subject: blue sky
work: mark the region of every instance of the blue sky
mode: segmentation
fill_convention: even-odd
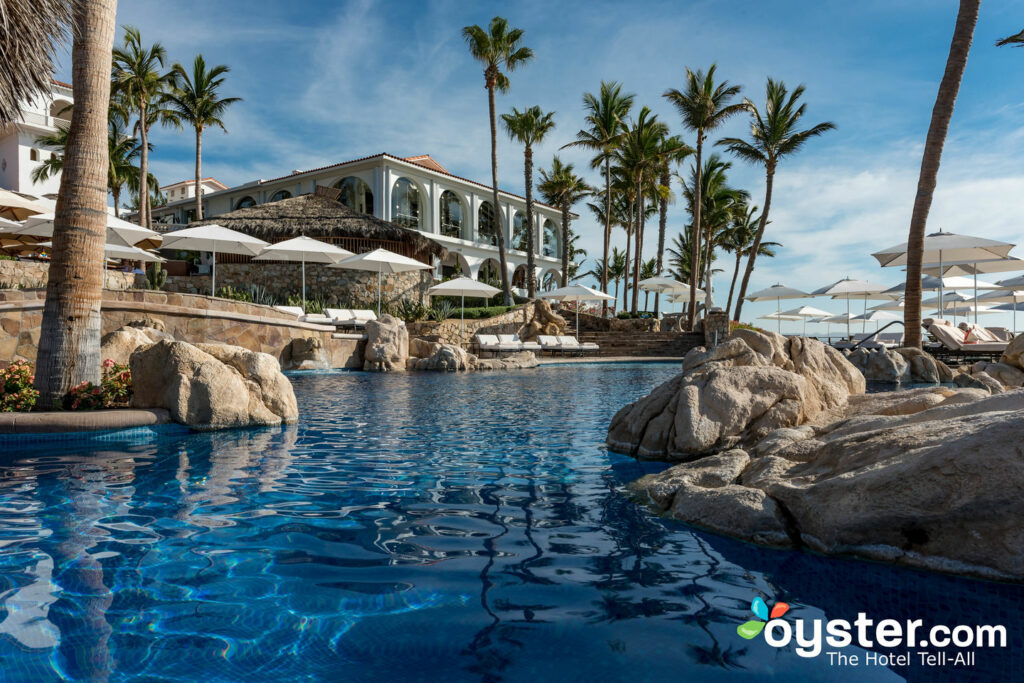
[[[556,112],[557,128],[535,155],[542,167],[582,125],[581,93],[598,89],[601,80],[618,80],[686,139],[693,140],[661,95],[669,87],[682,87],[683,67],[700,68],[717,61],[720,76],[744,87],[744,94],[759,103],[767,76],[807,86],[808,123],[831,119],[838,127],[779,168],[768,235],[785,245],[776,259],[760,261],[751,286],[761,288],[779,281],[808,291],[848,275],[893,285],[903,277],[899,268],[879,269],[868,253],[905,239],[924,139],[955,20],[955,1],[875,1],[535,2],[269,2],[121,1],[118,22],[139,26],[146,41],[162,41],[172,60],[188,62],[196,52],[233,68],[224,93],[244,97],[227,116],[228,135],[213,131],[204,138],[204,172],[232,185],[385,151],[402,156],[429,153],[456,174],[486,181],[489,171],[486,97],[480,68],[469,56],[460,37],[460,27],[502,15],[526,31],[525,42],[537,52],[535,61],[511,74],[512,90],[498,99],[499,112],[535,104]],[[986,2],[981,15],[946,149],[929,227],[1024,243],[1024,49],[994,48],[994,40],[1024,28],[1024,7]],[[191,177],[195,142],[190,134],[164,130],[154,133],[153,170],[164,183]],[[499,174],[503,188],[522,192],[522,150],[503,138],[499,147]],[[729,178],[763,202],[763,171],[736,161]],[[576,226],[590,255],[600,255],[601,231],[586,209]],[[589,171],[586,152],[560,152],[598,184],[600,176]],[[687,221],[679,204],[670,208],[669,235],[677,233]],[[746,124],[738,118],[719,134],[744,136]],[[761,303],[744,311],[746,320],[775,308]],[[715,278],[720,300],[728,293],[728,276]],[[840,312],[846,305],[818,299],[815,306]],[[650,239],[645,253],[653,255],[656,240]],[[613,243],[623,244],[624,234],[618,230]]]

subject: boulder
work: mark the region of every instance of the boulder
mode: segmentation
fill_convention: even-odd
[[[329,361],[321,339],[317,337],[303,337],[292,339],[282,354],[282,367],[287,370],[321,370],[328,369],[332,366]]]
[[[470,356],[471,359],[475,359],[470,368],[472,370],[484,371],[489,370],[513,370],[534,368],[538,366],[539,362],[535,354],[530,351],[523,351],[496,358],[478,359],[474,356]]]
[[[1014,388],[1024,386],[1024,371],[1012,365],[1002,362],[993,363],[984,361],[978,361],[972,367],[972,374],[983,372],[997,380],[1003,386],[1009,388]]]
[[[454,372],[472,370],[477,358],[468,353],[459,346],[445,343],[434,343],[429,357],[413,357],[408,359],[408,369],[413,370]],[[423,348],[417,348],[421,353]]]
[[[862,372],[868,381],[891,382],[902,382],[910,379],[910,363],[899,353],[882,348],[874,348],[870,349],[861,347],[852,351],[847,355],[847,359]]]
[[[920,349],[907,347],[896,349],[896,352],[903,356],[910,364],[911,381],[923,383],[947,383],[953,380],[953,371],[944,363],[935,359],[932,355]]]
[[[1024,370],[1024,335],[1016,335],[1010,342],[1000,358],[1000,362],[1007,364],[1019,369]]]
[[[409,342],[409,353],[410,359],[417,358],[428,358],[434,353],[440,342],[434,342],[419,338],[411,338]]]
[[[124,326],[103,336],[101,340],[101,358],[105,360],[109,359],[119,364],[126,365],[134,351],[139,348],[153,343],[158,340],[148,333],[148,329],[131,326]],[[156,330],[152,331],[163,334]]]
[[[1024,389],[986,397],[940,388],[934,393],[918,392],[916,397],[950,392],[943,404],[903,416],[863,416],[840,420],[820,428],[813,438],[793,440],[767,455],[745,460],[733,450],[641,478],[629,487],[662,512],[684,521],[763,545],[802,547],[826,554],[849,555],[942,571],[990,578],[1024,580],[1024,537],[1019,522],[1024,515],[1024,462],[1019,445],[1024,439]]]
[[[954,382],[957,386],[966,388],[981,389],[991,394],[991,387],[980,379],[968,373],[960,372],[955,375]]]
[[[549,302],[542,299],[532,301],[532,315],[529,320],[518,332],[519,338],[525,341],[535,341],[538,335],[545,335],[556,336],[565,334],[567,324],[564,318],[553,311]]]
[[[137,349],[130,358],[133,383],[132,408],[166,408],[174,420],[198,430],[207,430],[294,422],[297,418],[297,406],[290,382],[281,373],[277,361],[271,356],[228,345],[214,344],[193,345],[183,342],[163,340]]]
[[[364,370],[371,371],[388,371],[405,370],[409,353],[409,341],[408,332],[404,322],[388,314],[384,314],[378,319],[367,322],[365,327],[367,339],[364,355]]]
[[[721,450],[755,442],[770,432],[819,420],[844,408],[850,394],[864,393],[865,379],[838,351],[813,339],[798,338],[786,339],[780,335],[741,329],[733,332],[728,340],[709,351],[701,347],[691,350],[684,359],[682,373],[654,390],[651,394],[621,409],[613,419],[606,439],[611,449],[644,459],[687,460]]]

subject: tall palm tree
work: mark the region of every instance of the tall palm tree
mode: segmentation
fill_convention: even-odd
[[[166,51],[159,41],[148,47],[143,46],[140,32],[136,27],[124,26],[123,44],[113,49],[112,85],[131,107],[137,116],[136,131],[140,138],[139,197],[148,197],[149,151],[148,135],[150,127],[157,123],[175,125],[180,125],[175,114],[165,107],[167,94],[174,83],[174,73],[163,71]],[[140,204],[139,225],[147,226],[152,223],[147,201]]]
[[[510,89],[510,82],[505,72],[510,72],[532,59],[535,53],[529,48],[521,45],[524,31],[517,28],[509,29],[507,19],[495,16],[491,21],[487,31],[477,25],[463,27],[462,33],[472,56],[484,65],[485,88],[488,92],[491,152],[492,190],[493,206],[498,228],[497,233],[503,295],[505,305],[512,305],[511,285],[508,272],[505,242],[498,196],[497,161],[497,136],[495,102],[495,89],[505,93]]]
[[[205,129],[216,125],[227,134],[222,118],[230,105],[242,99],[238,97],[220,97],[219,90],[224,81],[224,77],[231,69],[225,65],[216,65],[207,70],[205,60],[200,53],[194,59],[191,76],[179,62],[172,66],[173,85],[167,96],[167,103],[179,120],[192,126],[195,132],[196,146],[194,189],[196,201],[196,220],[203,219],[201,178],[202,136]]]
[[[658,182],[660,187],[658,204],[659,212],[659,226],[655,276],[661,275],[663,270],[668,206],[674,199],[671,189],[672,170],[675,165],[682,162],[685,158],[694,153],[693,149],[684,143],[680,136],[670,136],[662,139]],[[655,298],[654,313],[657,318],[660,306],[660,293],[656,293]]]
[[[69,0],[28,0],[12,1],[8,0],[0,4],[0,45],[2,45],[3,67],[0,71],[0,124],[17,121],[20,117],[22,103],[50,91],[50,76],[54,71],[54,51],[57,44],[65,42],[72,17],[72,8]]]
[[[609,265],[609,253],[612,225],[611,162],[622,134],[626,126],[625,122],[636,96],[632,94],[621,94],[622,87],[620,83],[602,81],[598,97],[589,92],[583,95],[584,108],[587,113],[585,120],[589,127],[579,130],[574,141],[562,147],[580,146],[597,152],[591,162],[591,168],[595,169],[604,166],[605,184],[605,221],[602,264],[606,269]],[[602,292],[607,290],[609,274],[604,271],[599,279]],[[607,300],[602,303],[602,315],[607,316]]]
[[[640,275],[641,279],[645,279],[655,277],[658,273],[657,258],[651,258],[642,264]],[[644,297],[644,311],[647,311],[649,307],[649,291],[645,290]]]
[[[536,290],[533,190],[533,146],[540,143],[555,126],[553,119],[554,112],[543,112],[538,105],[521,112],[514,107],[511,114],[503,114],[502,118],[506,131],[511,139],[524,145],[524,169],[527,235],[526,240],[527,262],[527,294],[530,299],[534,298]]]
[[[996,42],[996,46],[1005,46],[1009,45],[1017,47],[1024,47],[1024,29],[1018,33],[1002,39]]]
[[[571,209],[574,204],[593,193],[593,189],[579,176],[574,174],[574,164],[564,164],[557,155],[552,159],[551,172],[540,169],[540,181],[538,188],[547,203],[560,208],[562,216],[562,232],[560,241],[562,266],[561,271],[561,287],[567,286],[569,281],[571,232],[570,227]]]
[[[728,231],[723,237],[721,245],[725,251],[735,256],[735,266],[731,280],[726,309],[727,315],[731,312],[736,283],[738,279],[743,257],[747,255],[753,244],[756,235],[759,218],[757,213],[758,207],[742,202],[736,206]],[[762,256],[774,257],[773,248],[781,245],[774,242],[763,242],[760,247]]]
[[[110,91],[111,54],[116,22],[116,0],[75,1],[72,6],[72,86],[76,106],[72,112],[54,220],[53,245],[36,362],[35,387],[39,392],[38,406],[44,409],[58,407],[70,389],[84,381],[100,382],[100,348],[103,246],[106,232],[106,176],[108,165],[107,114]]]
[[[741,86],[730,86],[727,81],[715,84],[716,64],[712,64],[706,74],[701,70],[694,72],[687,68],[685,78],[685,90],[669,89],[662,95],[674,105],[685,125],[696,133],[696,166],[699,175],[702,165],[702,152],[707,133],[719,127],[729,118],[745,109],[745,104],[728,104],[741,90]],[[699,262],[701,239],[697,226],[701,225],[700,215],[701,203],[698,197],[696,204],[698,213],[695,217],[694,226],[695,233],[690,245],[693,251],[691,258],[694,265],[691,274],[690,304],[688,318],[689,329],[693,328],[696,311],[696,295],[700,274]],[[699,177],[696,184],[699,190],[701,183]]]
[[[772,197],[773,180],[779,162],[800,150],[807,141],[836,128],[832,122],[822,122],[803,130],[797,130],[806,109],[806,103],[797,103],[806,88],[801,84],[790,93],[783,82],[768,78],[766,88],[766,102],[763,114],[751,100],[744,101],[751,114],[751,141],[728,137],[715,144],[726,146],[728,150],[743,160],[764,166],[766,174],[766,191],[764,205],[760,218],[754,244],[750,252],[736,303],[736,320],[740,318],[743,302],[768,221]]]

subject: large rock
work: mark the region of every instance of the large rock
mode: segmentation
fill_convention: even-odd
[[[549,302],[542,299],[538,299],[532,302],[533,311],[530,320],[517,332],[521,340],[528,341],[535,341],[538,335],[556,336],[565,334],[567,324],[564,318],[553,311]]]
[[[654,390],[651,394],[621,409],[612,420],[607,439],[610,448],[644,459],[683,460],[756,441],[771,431],[817,421],[844,408],[850,394],[864,393],[865,378],[836,350],[812,339],[798,338],[786,339],[780,335],[737,329],[727,341],[710,350],[694,349],[684,358],[682,373]]]
[[[184,342],[163,340],[140,348],[133,353],[130,359],[133,383],[132,407],[141,408],[166,408],[174,420],[198,430],[207,430],[262,425],[273,425],[297,420],[297,406],[292,388],[273,356],[223,344],[192,345]]]
[[[454,372],[472,370],[476,362],[476,357],[468,353],[459,346],[445,343],[433,343],[428,351],[421,345],[413,344],[411,346],[417,354],[429,354],[424,357],[414,357],[408,359],[408,366],[410,370]],[[417,343],[424,340],[412,340]]]
[[[1024,580],[1024,533],[1019,522],[1024,516],[1024,457],[1020,445],[1024,440],[1024,389],[981,398],[964,390],[937,389],[914,394],[915,398],[948,394],[941,404],[907,415],[859,416],[834,422],[819,429],[815,436],[793,441],[745,463],[733,450],[639,479],[631,488],[660,510],[682,520],[760,544],[801,547],[828,554],[851,555],[943,571],[993,578]]]
[[[925,383],[947,383],[952,381],[954,373],[946,364],[938,360],[923,350],[910,347],[906,347],[894,350],[910,363],[910,369],[911,381]]]
[[[1003,387],[1014,388],[1024,386],[1024,371],[1012,365],[1002,362],[993,363],[984,361],[978,361],[972,367],[972,374],[983,372],[997,380]]]
[[[870,349],[861,347],[849,353],[846,358],[862,372],[868,381],[894,382],[906,381],[910,379],[910,365],[904,357],[898,353],[882,348],[874,348]]]
[[[1024,370],[1024,335],[1018,335],[1011,340],[1000,359],[1000,362],[1010,365],[1019,369]]]
[[[409,353],[409,341],[408,332],[404,322],[390,315],[384,314],[379,319],[367,322],[366,327],[367,340],[364,355],[364,370],[371,371],[388,371],[405,370]]]
[[[109,359],[119,364],[127,365],[132,353],[137,349],[163,339],[173,340],[173,336],[156,328],[127,325],[104,335],[101,341],[101,358],[105,360]]]
[[[282,354],[282,367],[287,370],[320,370],[329,369],[331,365],[321,340],[317,337],[294,338],[285,348]]]

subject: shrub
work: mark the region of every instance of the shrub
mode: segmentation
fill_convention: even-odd
[[[402,299],[395,305],[396,315],[406,323],[419,321],[426,318],[429,310],[421,303],[407,299]]]
[[[255,284],[250,286],[249,292],[251,301],[254,303],[270,306],[276,305],[277,299],[273,294],[268,291],[266,287],[260,286]]]
[[[448,318],[453,317],[455,306],[450,300],[442,300],[438,301],[435,301],[429,312],[429,317],[436,322],[441,322]]]
[[[323,313],[328,304],[324,298],[320,295],[314,295],[305,298],[305,313],[312,314]],[[303,301],[301,293],[288,295],[287,300],[287,305],[292,306],[303,306]]]
[[[132,393],[132,380],[129,366],[115,363],[112,359],[108,359],[103,362],[102,378],[99,387],[89,382],[83,382],[72,389],[65,400],[65,407],[71,410],[91,410],[99,408],[110,408],[127,407]]]
[[[245,302],[252,302],[252,295],[247,291],[235,288],[231,286],[226,286],[217,291],[217,297],[228,299]]]
[[[6,412],[21,411],[30,411],[35,404],[39,394],[33,387],[34,375],[32,365],[23,361],[15,361],[6,368],[0,370],[0,381],[2,388],[0,395],[0,411]]]
[[[464,318],[468,319],[483,319],[493,317],[507,312],[516,307],[512,306],[510,307],[502,306],[489,306],[487,307],[465,308]]]

